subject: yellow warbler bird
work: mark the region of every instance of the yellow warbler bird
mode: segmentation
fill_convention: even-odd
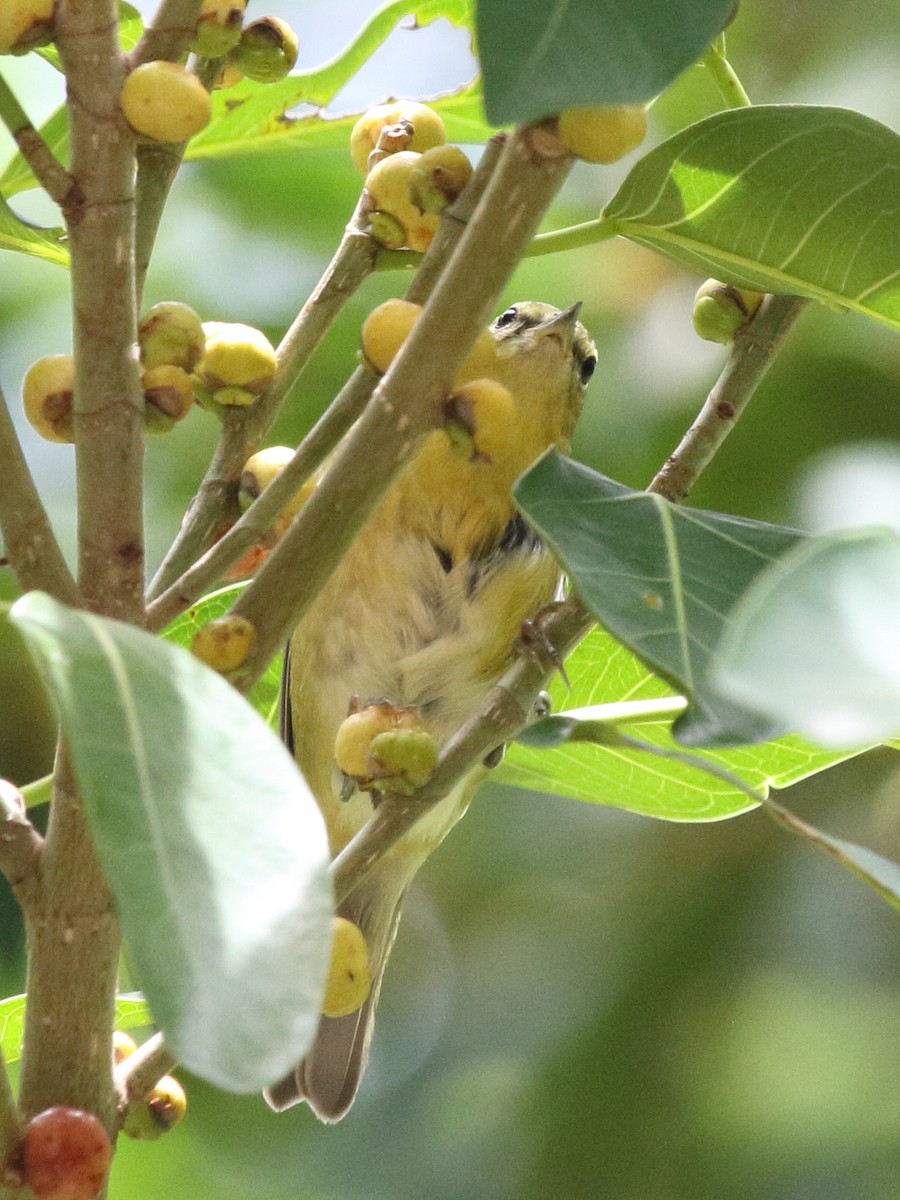
[[[353,698],[412,708],[439,746],[469,717],[512,661],[514,644],[524,622],[555,597],[562,579],[558,564],[514,508],[509,489],[519,475],[550,446],[567,449],[596,360],[595,346],[578,319],[579,304],[564,311],[530,300],[510,306],[489,328],[494,340],[489,375],[508,390],[511,409],[473,388],[466,416],[473,440],[461,450],[442,429],[431,434],[375,512],[291,638],[282,730],[324,814],[333,854],[337,854],[373,814],[371,794],[350,788],[334,762],[335,737]],[[402,899],[416,871],[465,811],[481,772],[466,780],[417,823],[377,864],[339,911],[362,930],[370,959],[372,988],[362,1006],[349,1016],[322,1016],[314,1045],[301,1063],[266,1094],[277,1111],[305,1099],[324,1122],[339,1121],[353,1102],[365,1065],[381,977],[396,930]]]

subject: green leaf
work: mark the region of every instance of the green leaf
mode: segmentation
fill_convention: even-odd
[[[731,608],[763,568],[795,543],[802,535],[789,529],[672,504],[651,493],[633,491],[553,452],[544,456],[515,486],[516,501],[529,520],[547,541],[571,577],[573,586],[604,626],[635,652],[651,669],[692,699],[688,710],[675,726],[678,739],[692,745],[724,745],[769,740],[786,727],[722,697],[706,677],[711,652],[720,639]]]
[[[277,84],[259,84],[245,78],[235,86],[213,92],[213,115],[210,124],[187,144],[186,158],[193,159],[349,144],[349,132],[360,114],[327,117],[317,113],[293,118],[285,115],[302,103],[324,108],[373,54],[403,18],[411,16],[420,27],[442,17],[458,25],[471,26],[471,0],[393,0],[378,9],[343,52],[320,67],[293,73]],[[426,101],[446,117],[449,140],[480,141],[490,135],[491,129],[483,123],[480,86],[470,85],[451,96],[431,98]]]
[[[0,1001],[0,1056],[9,1066],[21,1059],[27,997],[23,995],[15,995]],[[131,1030],[152,1025],[153,1019],[146,1001],[139,993],[118,995],[115,1006],[115,1029],[120,1030]]]
[[[763,572],[736,607],[711,670],[717,688],[735,701],[784,722],[825,746],[850,747],[879,741],[900,733],[900,536],[889,530],[853,530],[805,541]]]
[[[0,195],[0,248],[27,254],[64,266],[69,265],[69,256],[64,244],[65,232],[62,228],[44,228],[28,223],[17,216]]]
[[[724,111],[687,128],[654,149],[635,166],[602,214],[618,233],[711,275],[742,287],[805,296],[846,306],[900,329],[900,230],[896,215],[900,205],[900,136],[862,114],[837,108],[793,106],[760,106]]]
[[[39,133],[55,157],[64,165],[68,166],[68,115],[66,106],[62,104],[40,128]],[[19,192],[40,186],[29,165],[21,153],[17,152],[11,159],[0,178],[0,195],[9,197]]]
[[[354,113],[334,117],[316,113],[295,117],[284,117],[284,111],[302,101],[301,88],[295,84],[296,76],[291,76],[282,83],[292,85],[286,91],[287,99],[281,98],[273,107],[271,91],[284,85],[259,85],[246,80],[223,94],[234,107],[227,107],[219,98],[222,93],[213,94],[214,116],[209,126],[188,143],[185,157],[190,160],[282,151],[286,152],[333,147],[349,149],[350,133],[360,114]],[[485,140],[494,131],[484,122],[480,85],[477,81],[451,94],[424,100],[446,121],[448,141],[473,143]]]
[[[490,778],[498,783],[623,809],[651,817],[680,821],[713,821],[737,815],[755,806],[743,790],[723,779],[707,775],[676,760],[661,760],[633,750],[571,742],[555,750],[541,749],[514,743]],[[608,632],[596,627],[565,662],[570,689],[559,678],[550,686],[554,712],[579,718],[608,716],[611,707],[646,705],[650,714],[615,723],[619,729],[667,749],[678,748],[669,729],[676,708],[675,693]],[[768,743],[725,750],[704,750],[703,757],[737,776],[747,784],[763,794],[770,787],[784,788],[849,757],[846,753],[824,752],[793,735]]]
[[[123,928],[141,986],[175,1056],[203,1078],[232,1091],[255,1091],[279,1077],[303,1056],[315,1032],[329,951],[331,903],[327,840],[319,809],[286,749],[239,695],[222,678],[182,650],[131,626],[62,606],[48,596],[35,592],[17,601],[10,614],[26,638],[45,677],[73,757],[77,779],[100,858],[119,907]]]
[[[188,649],[195,634],[204,624],[225,614],[246,587],[247,583],[237,583],[222,588],[202,598],[177,618],[163,631],[162,636],[171,643]],[[269,664],[266,670],[247,697],[248,701],[271,728],[278,728],[282,655],[278,654]]]
[[[597,0],[549,0],[548,4],[524,3],[519,0],[481,0],[477,7],[477,40],[484,74],[485,100],[489,120],[495,124],[531,121],[572,107],[648,101],[700,57],[702,50],[724,26],[734,8],[733,0]]]
[[[895,909],[900,910],[900,865],[862,846],[827,834],[802,820],[789,810],[770,800],[766,800],[766,807],[772,816],[783,825],[804,838],[849,869],[874,890]]]

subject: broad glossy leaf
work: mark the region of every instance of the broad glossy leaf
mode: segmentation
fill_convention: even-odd
[[[331,902],[327,839],[319,810],[284,746],[225,680],[181,649],[127,625],[64,607],[45,595],[33,593],[17,601],[10,614],[26,638],[45,677],[72,753],[86,812],[106,874],[115,895],[138,979],[174,1054],[199,1075],[231,1091],[254,1091],[276,1079],[304,1054],[314,1034],[329,951]]]
[[[900,136],[871,118],[844,109],[809,106],[757,106],[721,112],[685,129],[647,154],[632,170],[602,215],[624,236],[723,280],[758,290],[802,295],[851,308],[900,329]]]
[[[45,228],[33,225],[20,219],[0,195],[0,249],[10,250],[31,255],[64,266],[69,265],[69,256],[64,244],[65,232],[62,228]]]
[[[754,807],[754,802],[739,788],[721,778],[705,774],[676,760],[663,760],[632,750],[572,742],[550,751],[514,743],[490,778],[498,783],[619,808],[657,818],[682,821],[712,821],[734,816]],[[570,689],[558,677],[550,687],[554,712],[582,716],[592,709],[594,717],[606,713],[609,705],[640,702],[662,709],[676,694],[609,633],[596,627],[565,662]],[[762,744],[721,750],[703,750],[703,757],[734,774],[756,790],[765,793],[769,787],[784,788],[847,758],[847,753],[823,752],[793,735]],[[622,731],[671,750],[679,748],[670,731],[672,714],[640,718],[617,725]]]
[[[0,1001],[0,1055],[8,1066],[16,1062],[21,1058],[24,1033],[27,996],[15,995]],[[153,1021],[148,1005],[140,994],[119,994],[115,1004],[115,1029],[120,1030],[133,1030],[151,1025]]]
[[[634,492],[552,451],[543,457],[515,486],[516,501],[533,526],[544,536],[571,577],[573,586],[606,628],[635,652],[649,667],[690,698],[691,706],[675,727],[678,739],[696,745],[724,745],[767,740],[786,730],[784,726],[719,696],[706,677],[711,652],[720,639],[730,610],[758,573],[802,536],[785,528],[672,504],[647,492]]]
[[[162,635],[166,640],[187,649],[199,628],[210,620],[223,616],[246,587],[246,583],[238,583],[224,587],[200,599],[167,627]],[[249,702],[270,727],[277,728],[279,705],[282,655],[278,654],[269,664],[266,670],[247,697]]]
[[[214,95],[215,116],[209,126],[188,143],[185,157],[189,160],[281,151],[290,152],[310,148],[349,147],[350,133],[360,114],[353,113],[336,116],[314,113],[301,116],[284,116],[285,111],[303,101],[303,88],[293,75],[282,83],[291,85],[273,107],[270,91],[283,85],[261,85],[246,81],[224,93],[232,107],[226,108],[218,98],[220,92]],[[476,81],[451,94],[423,99],[445,119],[448,141],[473,143],[486,140],[493,131],[484,121],[480,83]]]
[[[845,532],[806,541],[763,572],[736,607],[711,671],[717,687],[726,695],[786,723],[825,746],[849,747],[881,740],[900,733],[900,536],[890,530]]]
[[[523,3],[519,0],[480,0],[477,6],[477,36],[485,83],[485,101],[489,118],[495,124],[530,121],[575,106],[647,102],[692,64],[724,25],[734,10],[733,0],[567,0]]]

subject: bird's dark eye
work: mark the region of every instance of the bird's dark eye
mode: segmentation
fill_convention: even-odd
[[[581,384],[586,385],[591,378],[597,365],[597,356],[592,354],[584,359],[581,365],[580,372]]]
[[[514,305],[506,310],[499,316],[495,319],[495,326],[501,328],[509,325],[517,318],[517,310]]]

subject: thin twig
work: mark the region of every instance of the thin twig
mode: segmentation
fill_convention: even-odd
[[[66,563],[36,488],[16,433],[4,396],[0,390],[0,469],[3,481],[0,491],[0,530],[3,536],[5,553],[23,591],[42,589],[64,603],[74,606],[80,605],[80,596],[73,577]]]
[[[697,478],[714,456],[734,426],[771,364],[791,327],[807,303],[805,299],[787,295],[771,295],[766,297],[753,320],[736,334],[730,358],[695,421],[648,487],[648,491],[662,495],[676,504],[684,502]]]
[[[319,343],[350,297],[371,272],[377,247],[364,229],[364,208],[361,200],[329,265],[316,288],[278,347],[278,370],[269,391],[251,407],[227,412],[216,452],[180,530],[148,590],[148,598],[153,600],[174,584],[214,540],[222,526],[235,518],[237,480],[248,457],[258,448],[285,397],[298,380]]]
[[[162,1033],[156,1033],[149,1038],[114,1069],[114,1081],[122,1098],[120,1113],[123,1119],[129,1107],[134,1107],[145,1101],[161,1079],[175,1068],[177,1061],[166,1047]]]
[[[39,869],[43,847],[43,839],[27,817],[24,799],[15,787],[6,780],[0,780],[0,869],[6,877],[23,911],[33,907],[40,893]]]
[[[147,606],[146,627],[152,631],[159,631],[206,592],[240,556],[250,550],[267,533],[276,517],[288,504],[312,472],[347,432],[362,412],[378,381],[378,376],[362,365],[354,372],[349,381],[297,449],[294,457],[254,502],[234,526],[169,588]]]
[[[194,34],[202,0],[161,0],[158,9],[144,30],[143,36],[127,58],[127,65],[130,70],[144,62],[161,60],[176,61],[185,53]]]
[[[700,64],[708,70],[727,107],[749,107],[752,103],[738,76],[724,52],[724,39],[716,39],[706,50],[700,60]]]
[[[249,687],[301,617],[423,436],[440,422],[442,405],[457,367],[477,336],[542,216],[565,177],[573,160],[551,130],[542,125],[517,130],[508,140],[486,192],[421,315],[359,421],[338,450],[330,468],[282,540],[232,610],[250,621],[257,634],[238,686]]]
[[[73,176],[62,166],[20,105],[17,98],[2,75],[0,75],[0,118],[8,129],[22,155],[40,184],[65,213],[78,201],[78,193]]]
[[[147,628],[160,630],[209,589],[235,561],[263,537],[280,511],[284,509],[312,472],[336,446],[362,412],[379,380],[365,365],[356,370],[338,396],[298,447],[294,457],[234,526],[169,588],[147,607]],[[445,264],[455,248],[487,185],[505,142],[505,135],[497,135],[491,139],[469,184],[454,204],[444,213],[436,236],[421,261],[422,265],[407,292],[407,300],[421,304],[427,300]]]

